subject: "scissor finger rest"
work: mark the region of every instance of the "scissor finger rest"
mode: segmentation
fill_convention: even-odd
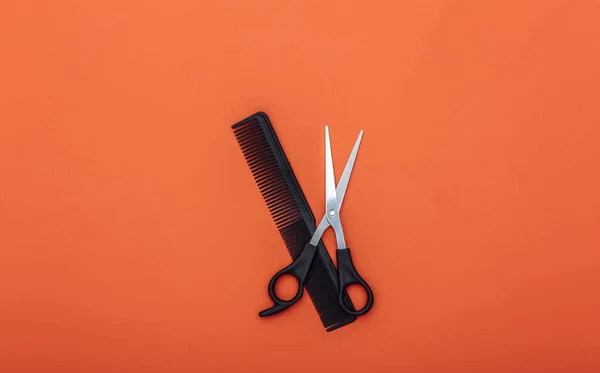
[[[310,244],[306,244],[299,257],[289,265],[275,274],[269,282],[268,291],[270,297],[275,304],[270,308],[269,308],[258,313],[260,317],[265,317],[273,315],[282,311],[293,305],[295,303],[302,297],[304,284],[309,270],[316,253],[317,247]],[[285,274],[294,276],[298,282],[298,289],[296,294],[291,300],[283,300],[278,297],[275,290],[275,286],[280,277],[281,278]]]
[[[374,301],[373,293],[368,285],[357,272],[353,264],[349,249],[337,249],[337,264],[340,287],[339,302],[342,308],[349,314],[357,316],[366,314],[370,310],[373,305]],[[346,307],[343,301],[343,294],[347,287],[354,284],[358,284],[364,289],[367,295],[367,301],[364,307],[358,310],[353,310]]]

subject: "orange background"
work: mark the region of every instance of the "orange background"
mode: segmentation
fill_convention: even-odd
[[[3,1],[0,12],[0,372],[462,372],[600,372],[600,68],[600,3],[582,0],[504,1],[199,1],[185,0],[35,1]],[[256,313],[270,304],[266,291],[268,279],[290,260],[230,129],[231,124],[259,110],[267,111],[316,216],[324,209],[323,126],[329,123],[338,176],[360,128],[365,134],[342,214],[346,237],[359,270],[375,290],[376,302],[371,314],[333,333],[325,333],[307,296],[286,313],[260,320]],[[325,241],[333,251],[332,232]]]

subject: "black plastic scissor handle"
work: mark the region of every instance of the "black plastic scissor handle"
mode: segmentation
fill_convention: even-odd
[[[339,279],[340,292],[339,297],[339,302],[342,308],[348,313],[355,316],[365,315],[372,308],[374,301],[373,293],[368,285],[357,272],[353,264],[349,248],[335,250],[337,253],[337,267]],[[353,310],[348,308],[343,301],[343,294],[347,287],[354,284],[358,284],[364,289],[367,295],[367,301],[364,307],[358,310]]]
[[[286,267],[275,274],[270,281],[268,287],[268,293],[275,305],[258,313],[260,317],[267,317],[278,313],[286,309],[294,304],[302,297],[303,293],[304,284],[311,265],[317,251],[317,247],[307,243],[304,248],[299,257]],[[294,276],[298,282],[298,289],[296,294],[291,300],[283,300],[278,297],[275,290],[275,286],[280,277],[287,274]]]

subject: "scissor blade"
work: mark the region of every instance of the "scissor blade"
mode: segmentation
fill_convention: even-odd
[[[347,188],[356,158],[357,154],[362,138],[363,134],[363,130],[361,130],[355,143],[342,174],[339,182],[336,189],[336,193],[338,206],[338,210],[341,210],[342,203],[344,199]]]
[[[326,195],[326,214],[332,212],[337,213],[337,206],[336,190],[334,174],[332,155],[331,148],[330,139],[328,126],[325,126],[325,135],[326,139],[325,144],[325,173],[326,171],[325,177],[326,187],[325,185]]]
[[[327,214],[325,214],[316,229],[311,238],[310,243],[311,245],[316,246],[319,242],[324,232],[330,225],[327,219]]]

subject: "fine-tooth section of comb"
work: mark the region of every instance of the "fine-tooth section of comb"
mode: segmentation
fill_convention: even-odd
[[[295,260],[311,237],[315,230],[315,219],[268,118],[265,113],[259,112],[233,125],[234,134],[266,204],[291,258]],[[318,249],[305,283],[306,289],[324,327],[330,331],[355,321],[356,317],[345,312],[339,304],[338,297],[338,278],[334,265],[323,243],[319,242]],[[344,292],[344,301],[349,309],[354,309],[349,297]]]

